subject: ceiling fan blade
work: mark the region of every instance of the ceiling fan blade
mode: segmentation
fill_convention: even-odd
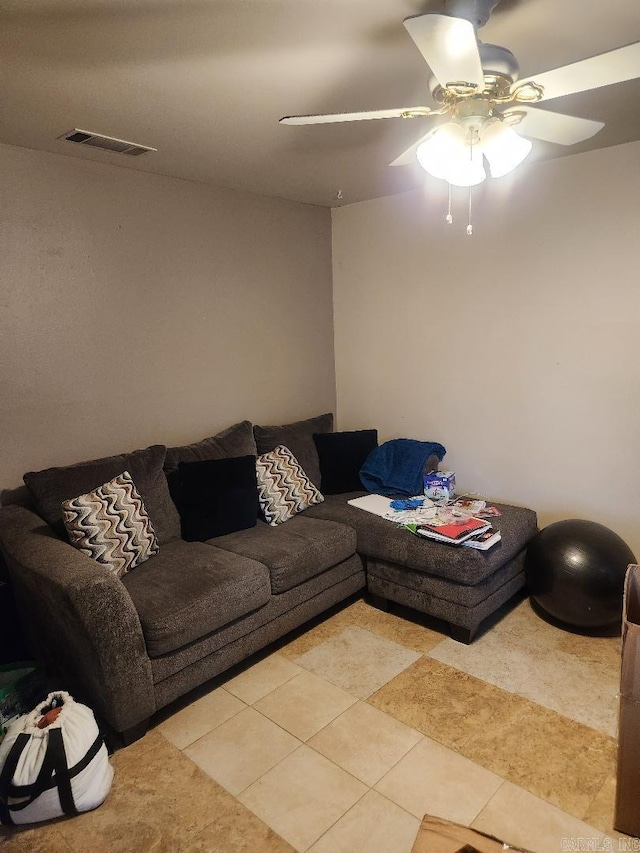
[[[521,122],[511,126],[518,134],[529,137],[564,145],[572,145],[591,137],[604,127],[604,123],[557,113],[546,110],[517,105],[519,106],[513,112],[524,115]]]
[[[419,106],[417,107],[405,107],[385,110],[369,111],[350,113],[307,115],[287,116],[279,119],[279,123],[290,125],[305,125],[357,121],[364,120],[408,117],[414,117],[422,115],[428,115],[431,111],[430,107]]]
[[[464,83],[471,84],[480,88],[484,88],[484,79],[474,27],[469,20],[435,14],[425,14],[420,16],[410,17],[404,20],[404,26],[433,72],[440,85],[444,87],[450,83]]]
[[[431,135],[433,131],[430,131],[429,133],[422,137],[390,163],[391,166],[411,165],[417,163],[416,152],[421,143],[427,140]]]
[[[640,41],[569,65],[542,73],[519,81],[513,88],[519,86],[524,82],[533,81],[544,88],[543,100],[548,100],[563,96],[606,86],[640,77]]]

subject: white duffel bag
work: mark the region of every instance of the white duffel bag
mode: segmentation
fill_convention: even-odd
[[[108,753],[92,712],[88,707],[75,701],[67,692],[57,691],[52,693],[32,711],[11,723],[0,746],[0,824],[24,824],[38,822],[66,815],[74,815],[94,809],[104,801],[110,789],[113,777],[113,769],[109,762]]]

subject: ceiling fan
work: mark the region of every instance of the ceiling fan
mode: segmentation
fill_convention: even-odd
[[[640,41],[521,81],[517,59],[507,48],[478,41],[476,31],[486,23],[499,0],[447,0],[446,14],[430,13],[407,18],[403,24],[432,71],[429,85],[436,107],[418,106],[350,113],[287,116],[280,119],[282,124],[303,125],[393,118],[446,117],[393,161],[390,165],[407,165],[417,161],[430,174],[459,186],[473,186],[486,178],[485,158],[492,178],[509,172],[525,159],[532,147],[529,137],[565,145],[573,145],[594,135],[604,126],[602,122],[536,109],[536,103],[640,77]]]

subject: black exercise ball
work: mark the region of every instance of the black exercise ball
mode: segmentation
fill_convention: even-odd
[[[600,524],[591,521],[572,519],[554,523],[542,529],[528,545],[525,561],[526,582],[532,597],[544,612],[559,621],[575,627],[588,628],[603,628],[621,622],[624,580],[627,566],[635,561],[635,556],[627,545],[617,534]]]

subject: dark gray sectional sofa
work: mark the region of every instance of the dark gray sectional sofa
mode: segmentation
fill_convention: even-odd
[[[157,710],[366,587],[381,600],[396,601],[450,622],[453,635],[469,643],[482,620],[524,587],[523,561],[525,545],[537,530],[533,511],[505,506],[499,522],[503,543],[486,553],[423,541],[380,518],[348,505],[348,499],[364,492],[327,496],[325,501],[274,527],[259,520],[255,526],[201,542],[180,539],[179,517],[167,489],[180,462],[254,454],[286,438],[294,454],[319,478],[311,432],[331,432],[332,417],[324,416],[282,428],[256,428],[257,450],[251,424],[245,421],[203,442],[170,450],[159,446],[120,457],[24,476],[31,491],[17,490],[0,510],[0,545],[32,650],[128,742],[139,737]],[[108,478],[105,473],[133,463],[140,468],[138,485],[158,532],[160,551],[121,579],[68,543],[53,514],[62,490],[85,488],[87,473],[94,489]],[[158,475],[158,457],[164,462],[164,474]]]

